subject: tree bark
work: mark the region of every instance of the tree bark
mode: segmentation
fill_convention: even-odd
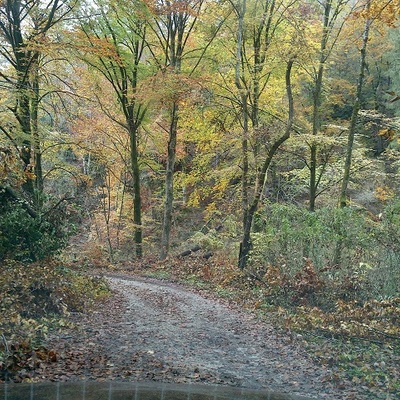
[[[162,231],[160,255],[160,259],[163,260],[167,257],[170,245],[170,237],[172,225],[174,190],[174,174],[176,154],[177,135],[177,131],[179,115],[179,109],[178,105],[175,101],[172,106],[171,121],[169,131],[169,136],[167,152],[167,162],[165,180],[165,195],[164,210]]]
[[[159,259],[164,260],[168,256],[170,245],[170,238],[172,226],[174,191],[174,176],[176,153],[179,113],[178,98],[173,98],[171,107],[170,122],[168,135],[167,158],[167,162],[165,178],[165,196],[163,220]],[[186,12],[179,9],[172,9],[168,15],[165,27],[167,30],[167,35],[162,37],[166,40],[165,54],[166,58],[166,66],[170,66],[174,74],[179,74],[181,70],[183,53],[186,42],[195,23],[195,19],[185,36],[185,31],[188,26],[189,16]],[[198,6],[201,7],[201,1]]]
[[[356,95],[354,101],[353,108],[348,136],[348,141],[347,146],[345,163],[341,188],[339,202],[339,207],[346,207],[347,203],[347,191],[350,177],[354,139],[356,131],[356,126],[361,103],[361,99],[364,80],[366,65],[366,57],[371,21],[370,17],[368,16],[364,28],[362,45],[360,53],[359,75],[357,80]],[[367,15],[369,15],[371,1],[368,0],[365,7]]]
[[[39,133],[39,125],[38,121],[39,115],[39,84],[40,86],[39,77],[39,55],[37,52],[32,63],[31,81],[32,86],[31,107],[31,128],[33,143],[33,155],[35,179],[35,187],[36,191],[35,196],[36,204],[39,209],[43,206],[43,191],[44,187],[42,167],[42,162],[41,141]]]
[[[238,89],[241,109],[242,125],[241,149],[242,153],[242,202],[243,215],[242,222],[244,231],[246,230],[248,207],[249,202],[248,193],[248,175],[249,171],[248,148],[248,133],[249,117],[247,104],[248,94],[243,84],[244,79],[243,74],[243,70],[244,58],[243,54],[244,34],[244,17],[246,10],[246,0],[242,0],[242,2],[237,6],[236,11],[238,18],[237,47],[236,51],[235,82],[236,88]]]
[[[251,231],[255,213],[256,213],[259,203],[262,197],[265,182],[268,169],[276,153],[282,144],[289,138],[293,123],[294,115],[294,110],[293,97],[291,83],[291,72],[294,61],[292,58],[287,64],[285,80],[286,80],[286,88],[289,108],[288,113],[288,118],[286,128],[284,133],[280,138],[275,141],[269,150],[267,155],[257,177],[256,187],[256,191],[254,198],[247,211],[242,240],[240,247],[238,263],[239,268],[244,269],[247,265],[249,254],[252,248],[251,237]]]
[[[313,96],[313,109],[312,132],[313,136],[317,136],[321,128],[321,119],[320,115],[321,101],[321,97],[325,64],[327,57],[327,47],[330,30],[332,4],[332,0],[327,0],[324,7],[323,32],[320,47],[320,55]],[[312,213],[315,209],[315,201],[316,201],[318,181],[317,176],[317,165],[318,147],[315,139],[310,145],[310,171],[309,194],[309,209]]]
[[[139,162],[138,157],[137,135],[138,127],[131,122],[129,125],[130,147],[131,168],[133,183],[133,201],[134,227],[135,231],[134,235],[135,249],[136,257],[141,258],[143,254],[142,244],[143,242],[142,217],[142,204],[141,193],[140,170]]]

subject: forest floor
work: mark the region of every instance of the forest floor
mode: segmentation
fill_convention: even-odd
[[[75,327],[63,331],[62,336],[53,336],[48,344],[58,351],[52,362],[42,363],[36,372],[34,380],[72,381],[84,378],[99,381],[152,381],[170,383],[198,383],[257,388],[305,396],[318,399],[366,399],[363,386],[333,379],[333,373],[328,366],[317,365],[307,353],[300,336],[281,333],[270,325],[237,306],[205,292],[159,279],[140,277],[127,273],[116,272],[106,276],[112,290],[113,295],[99,303],[91,311],[73,316]]]

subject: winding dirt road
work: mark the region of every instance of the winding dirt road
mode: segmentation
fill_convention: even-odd
[[[238,309],[211,298],[191,291],[179,285],[151,279],[120,275],[107,277],[115,295],[89,314],[79,320],[80,334],[54,338],[55,347],[62,349],[57,365],[52,365],[53,380],[69,380],[84,376],[90,379],[102,380],[157,381],[161,382],[218,384],[251,388],[262,388],[278,392],[294,394],[320,399],[349,399],[349,391],[340,390],[331,381],[331,371],[315,364],[300,347],[265,323]]]

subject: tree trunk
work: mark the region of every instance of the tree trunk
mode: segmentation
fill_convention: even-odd
[[[33,158],[34,162],[35,184],[36,193],[35,194],[36,204],[39,209],[43,206],[43,191],[44,187],[42,167],[42,161],[41,142],[39,132],[38,119],[39,97],[39,67],[38,62],[39,54],[36,54],[33,59],[32,68],[32,78],[31,115],[31,128],[33,143]]]
[[[239,268],[244,269],[247,265],[248,257],[252,247],[251,238],[251,231],[255,213],[256,213],[259,203],[261,199],[268,169],[276,153],[282,144],[289,138],[293,123],[294,115],[293,95],[291,85],[291,72],[294,60],[290,60],[287,65],[286,74],[286,88],[289,108],[288,115],[288,119],[285,132],[280,138],[276,140],[269,150],[266,158],[257,176],[256,191],[253,200],[246,213],[246,220],[244,226],[242,241],[240,245],[238,264]]]
[[[367,17],[363,34],[363,40],[360,54],[359,75],[357,81],[356,94],[354,102],[349,131],[345,163],[342,183],[339,200],[339,207],[343,208],[347,206],[347,190],[350,178],[350,173],[352,161],[352,154],[357,121],[361,103],[361,99],[366,65],[366,52],[369,39],[369,34],[371,22],[372,22],[369,16],[371,1],[368,0],[365,6]],[[333,264],[337,266],[341,264],[343,245],[343,240],[339,233],[339,238],[336,243]]]
[[[179,112],[178,105],[175,101],[172,109],[171,122],[169,132],[169,136],[167,152],[167,162],[165,180],[165,194],[164,211],[162,233],[160,255],[160,259],[163,260],[167,257],[170,245],[170,236],[172,223],[174,192],[174,173],[176,153],[177,132]]]
[[[38,13],[39,1],[4,1],[0,4],[2,19],[0,30],[3,41],[1,45],[2,49],[1,53],[5,55],[4,59],[14,69],[16,77],[15,93],[16,97],[16,103],[12,110],[19,125],[19,130],[23,135],[23,139],[16,135],[13,129],[9,132],[12,139],[21,149],[21,158],[24,164],[24,170],[27,180],[21,187],[30,198],[34,199],[35,186],[41,188],[42,184],[41,157],[40,149],[35,155],[35,149],[38,149],[36,138],[32,136],[37,132],[37,111],[39,98],[38,93],[34,93],[38,88],[34,86],[38,82],[37,74],[39,51],[33,49],[34,41],[45,37],[49,29],[55,24],[62,20],[65,15],[71,11],[70,7],[63,13],[60,0],[53,0]],[[33,21],[34,31],[27,26],[29,18]],[[38,177],[35,182],[34,173]],[[36,122],[32,124],[32,117]]]
[[[248,211],[249,197],[248,193],[249,187],[249,177],[248,179],[249,171],[248,146],[248,119],[247,100],[247,96],[242,93],[241,97],[243,120],[242,143],[242,198],[243,220],[243,228],[245,231],[248,217],[247,213]]]
[[[356,96],[354,101],[353,108],[348,136],[347,150],[342,183],[341,188],[339,202],[339,206],[342,208],[347,205],[347,190],[350,178],[350,174],[352,159],[352,155],[355,133],[359,110],[360,111],[362,91],[366,66],[366,54],[369,38],[369,34],[371,22],[371,18],[367,17],[363,34],[363,38],[362,47],[360,51],[360,58],[359,73],[356,90]],[[369,13],[371,1],[368,0],[365,8],[368,16]]]
[[[324,6],[323,32],[320,47],[320,56],[317,74],[316,77],[313,98],[313,109],[312,132],[313,136],[317,136],[321,128],[321,119],[320,114],[322,87],[325,63],[327,59],[327,47],[330,30],[330,24],[331,22],[330,17],[332,6],[332,0],[327,0]],[[317,163],[318,149],[316,141],[310,144],[310,171],[309,194],[309,209],[312,213],[315,209],[315,203],[317,195],[318,178],[317,177]]]
[[[246,0],[243,0],[238,6],[236,10],[238,18],[237,46],[236,53],[235,78],[235,84],[239,93],[239,94],[243,127],[242,125],[242,138],[241,142],[242,158],[242,201],[243,217],[242,221],[243,225],[243,230],[246,231],[246,226],[248,219],[248,205],[249,201],[248,196],[248,174],[249,170],[248,151],[248,127],[249,117],[247,103],[248,94],[245,87],[243,85],[243,67],[244,62],[243,57],[244,29],[244,17],[246,10]]]
[[[259,23],[254,27],[253,47],[254,55],[253,60],[253,64],[251,68],[252,79],[251,79],[253,90],[248,94],[251,96],[250,103],[251,110],[249,114],[252,124],[253,129],[257,131],[259,127],[260,117],[260,113],[259,102],[262,91],[266,86],[271,73],[263,73],[265,66],[266,57],[272,40],[276,26],[273,26],[273,18],[275,10],[275,0],[264,0],[261,14],[262,16]],[[253,146],[254,157],[257,165],[257,158],[261,145],[261,144],[256,136]]]
[[[131,122],[129,125],[130,147],[131,168],[133,183],[133,206],[135,233],[134,232],[135,249],[136,257],[141,258],[143,253],[142,244],[143,240],[142,225],[141,196],[140,171],[138,158],[137,137],[137,133],[138,127]]]
[[[22,186],[24,191],[29,197],[33,198],[34,192],[34,181],[32,175],[34,172],[31,162],[32,154],[32,145],[31,141],[32,137],[31,132],[30,109],[30,99],[26,88],[17,89],[19,99],[18,100],[18,106],[14,113],[20,125],[24,137],[20,152],[20,156],[24,164],[24,171],[26,179],[25,183]],[[27,85],[26,81],[23,85]]]

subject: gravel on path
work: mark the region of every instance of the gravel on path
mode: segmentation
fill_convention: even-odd
[[[180,285],[163,281],[126,275],[113,275],[106,277],[114,294],[111,298],[97,306],[95,310],[78,318],[79,334],[72,333],[63,337],[53,338],[53,347],[61,349],[57,364],[53,364],[51,372],[41,371],[45,375],[51,373],[53,380],[66,380],[86,378],[91,380],[150,381],[173,383],[193,383],[216,384],[268,390],[321,399],[347,400],[358,397],[347,388],[339,388],[332,378],[332,372],[325,367],[315,364],[300,345],[268,324],[234,306],[190,290]]]

